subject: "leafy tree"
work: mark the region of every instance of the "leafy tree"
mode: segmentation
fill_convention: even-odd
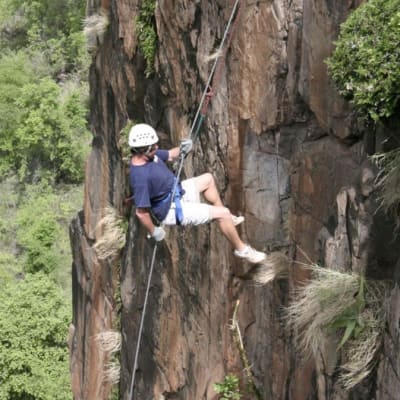
[[[6,117],[0,124],[3,129],[0,130],[0,172],[5,173],[10,170],[18,172],[20,179],[28,182],[40,177],[48,171],[53,175],[56,181],[76,182],[81,181],[83,172],[83,164],[88,148],[89,133],[86,127],[86,119],[87,109],[84,95],[81,88],[64,86],[65,90],[48,77],[37,80],[33,79],[30,71],[23,68],[20,63],[24,60],[23,56],[17,61],[17,72],[13,79],[7,82],[7,72],[11,75],[11,63],[16,57],[11,56],[7,59],[0,60],[0,72],[5,71],[4,78],[0,77],[0,109],[7,111]]]
[[[0,27],[3,47],[7,47],[12,49],[31,48],[41,51],[53,67],[55,76],[62,72],[69,72],[78,67],[86,64],[88,59],[86,53],[82,52],[84,40],[82,29],[82,21],[85,15],[86,0],[0,0]]]
[[[10,167],[9,163],[4,161],[4,156],[11,153],[13,149],[12,133],[16,127],[16,121],[20,118],[19,115],[23,112],[15,105],[15,100],[21,96],[22,88],[34,79],[34,73],[29,67],[29,63],[26,55],[22,53],[8,53],[7,55],[0,58],[0,146],[0,174],[4,175]]]
[[[20,120],[14,134],[13,159],[15,163],[14,167],[19,173],[21,179],[28,178],[38,169],[43,168],[52,172],[57,181],[61,178],[66,181],[76,182],[82,180],[83,153],[79,138],[88,133],[86,129],[86,110],[83,106],[78,91],[72,91],[63,99],[60,87],[53,80],[44,78],[39,82],[26,85],[21,89],[21,95],[16,101],[16,106],[24,110],[20,115]]]
[[[57,223],[56,209],[52,206],[56,201],[56,197],[48,188],[28,195],[26,201],[20,206],[17,216],[17,240],[22,249],[25,256],[24,266],[25,271],[33,273],[40,271],[48,273],[52,272],[56,267],[59,257],[54,247],[55,242],[60,233],[60,228]]]
[[[54,189],[50,185],[43,183],[32,185],[18,185],[15,177],[0,181],[0,286],[24,272],[47,272],[64,290],[67,298],[71,298],[71,266],[72,260],[69,236],[69,227],[71,219],[82,205],[83,189],[81,185],[63,185]]]
[[[25,272],[35,273],[41,271],[49,274],[59,269],[70,270],[71,258],[70,253],[68,233],[68,224],[72,215],[80,204],[78,202],[82,195],[81,190],[64,190],[64,196],[69,198],[64,200],[63,196],[57,193],[49,186],[44,184],[28,187],[23,194],[23,199],[19,204],[15,220],[16,224],[16,235],[17,243],[20,249],[20,257]],[[74,199],[79,196],[78,200]]]
[[[400,36],[400,0],[369,0],[354,11],[341,27],[340,35],[336,43],[336,47],[332,56],[327,62],[329,71],[341,94],[352,101],[360,111],[376,120],[389,117],[393,115],[398,106],[400,87],[400,46],[398,45]]]
[[[62,292],[45,274],[40,273],[33,275],[27,275],[23,281],[7,283],[0,292],[0,400],[64,400],[71,399],[68,366],[68,350],[66,341],[68,329],[70,310],[63,299]]]

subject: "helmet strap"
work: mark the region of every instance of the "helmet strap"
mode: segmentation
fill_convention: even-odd
[[[147,149],[143,154],[147,156],[152,150],[153,146],[154,145],[149,145]]]

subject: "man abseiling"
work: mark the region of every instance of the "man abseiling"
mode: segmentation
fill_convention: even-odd
[[[161,225],[197,225],[216,220],[222,233],[229,241],[233,247],[235,256],[256,264],[265,260],[266,254],[258,251],[242,241],[235,226],[242,222],[245,218],[232,215],[229,209],[223,205],[213,175],[207,173],[175,183],[176,178],[165,162],[177,160],[180,155],[185,156],[192,150],[192,139],[187,139],[182,141],[179,147],[175,147],[169,150],[163,150],[158,148],[159,139],[156,132],[149,124],[136,124],[131,129],[129,135],[129,144],[132,155],[130,165],[130,185],[134,195],[134,201],[136,208],[136,214],[142,224],[156,241],[161,241],[165,238],[166,232]],[[200,202],[200,194],[202,194],[207,203]],[[159,222],[160,226],[154,224],[152,216]],[[174,199],[171,199],[174,187],[176,187]]]

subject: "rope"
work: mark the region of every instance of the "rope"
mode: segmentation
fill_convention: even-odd
[[[214,92],[212,92],[214,83],[220,77],[222,64],[218,61],[225,58],[227,50],[230,44],[233,35],[234,29],[230,30],[237,10],[238,10],[233,29],[239,19],[240,3],[241,0],[236,0],[232,9],[231,14],[224,32],[223,37],[217,52],[217,56],[214,62],[203,92],[201,98],[200,102],[191,127],[189,137],[191,137],[194,143],[197,139],[201,126],[206,114],[208,105]],[[228,37],[228,41],[226,47],[225,44]],[[216,66],[220,66],[218,71]],[[229,39],[228,34],[230,32]]]
[[[135,378],[138,361],[139,350],[141,342],[142,333],[144,322],[145,312],[147,305],[148,298],[151,280],[153,272],[155,260],[157,249],[157,241],[154,246],[151,264],[146,290],[144,304],[140,322],[139,331],[136,349],[134,361],[133,373],[131,383],[129,399],[132,399],[133,390],[134,388]]]
[[[212,68],[198,107],[190,132],[189,137],[195,142],[198,136],[201,126],[206,114],[208,103],[210,102],[212,95],[209,91],[211,83],[215,74],[216,69],[219,64],[219,55],[215,61]],[[141,318],[139,327],[138,336],[134,360],[134,365],[132,371],[132,376],[130,388],[129,399],[132,400],[137,367],[138,367],[138,359],[146,311],[150,287],[157,251],[157,241],[154,246],[150,268]],[[224,47],[226,39],[239,3],[242,0],[236,0],[224,33],[223,38],[219,47],[218,54]],[[171,206],[173,201],[183,167],[184,159],[185,159],[184,155],[179,155],[179,164],[173,189],[171,199]],[[232,37],[232,32],[228,43],[229,44]],[[224,53],[225,58],[227,48],[225,48]],[[237,17],[235,21],[239,20]]]

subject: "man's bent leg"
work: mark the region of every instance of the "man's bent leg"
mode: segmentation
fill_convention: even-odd
[[[219,225],[220,230],[224,235],[231,243],[235,250],[239,250],[239,251],[244,249],[246,245],[241,239],[233,223],[232,215],[228,208],[221,206],[210,206],[210,215],[211,219],[216,219]]]
[[[210,173],[205,173],[201,175],[193,178],[198,189],[200,193],[202,193],[205,199],[214,206],[218,206],[223,207],[223,206],[213,175]]]
[[[258,251],[254,249],[250,246],[245,244],[241,239],[238,234],[233,222],[231,213],[226,207],[222,207],[210,206],[210,215],[217,219],[220,228],[222,232],[227,238],[231,243],[235,249],[234,252],[235,255],[240,258],[245,259],[251,263],[260,263],[266,259],[266,254]]]

